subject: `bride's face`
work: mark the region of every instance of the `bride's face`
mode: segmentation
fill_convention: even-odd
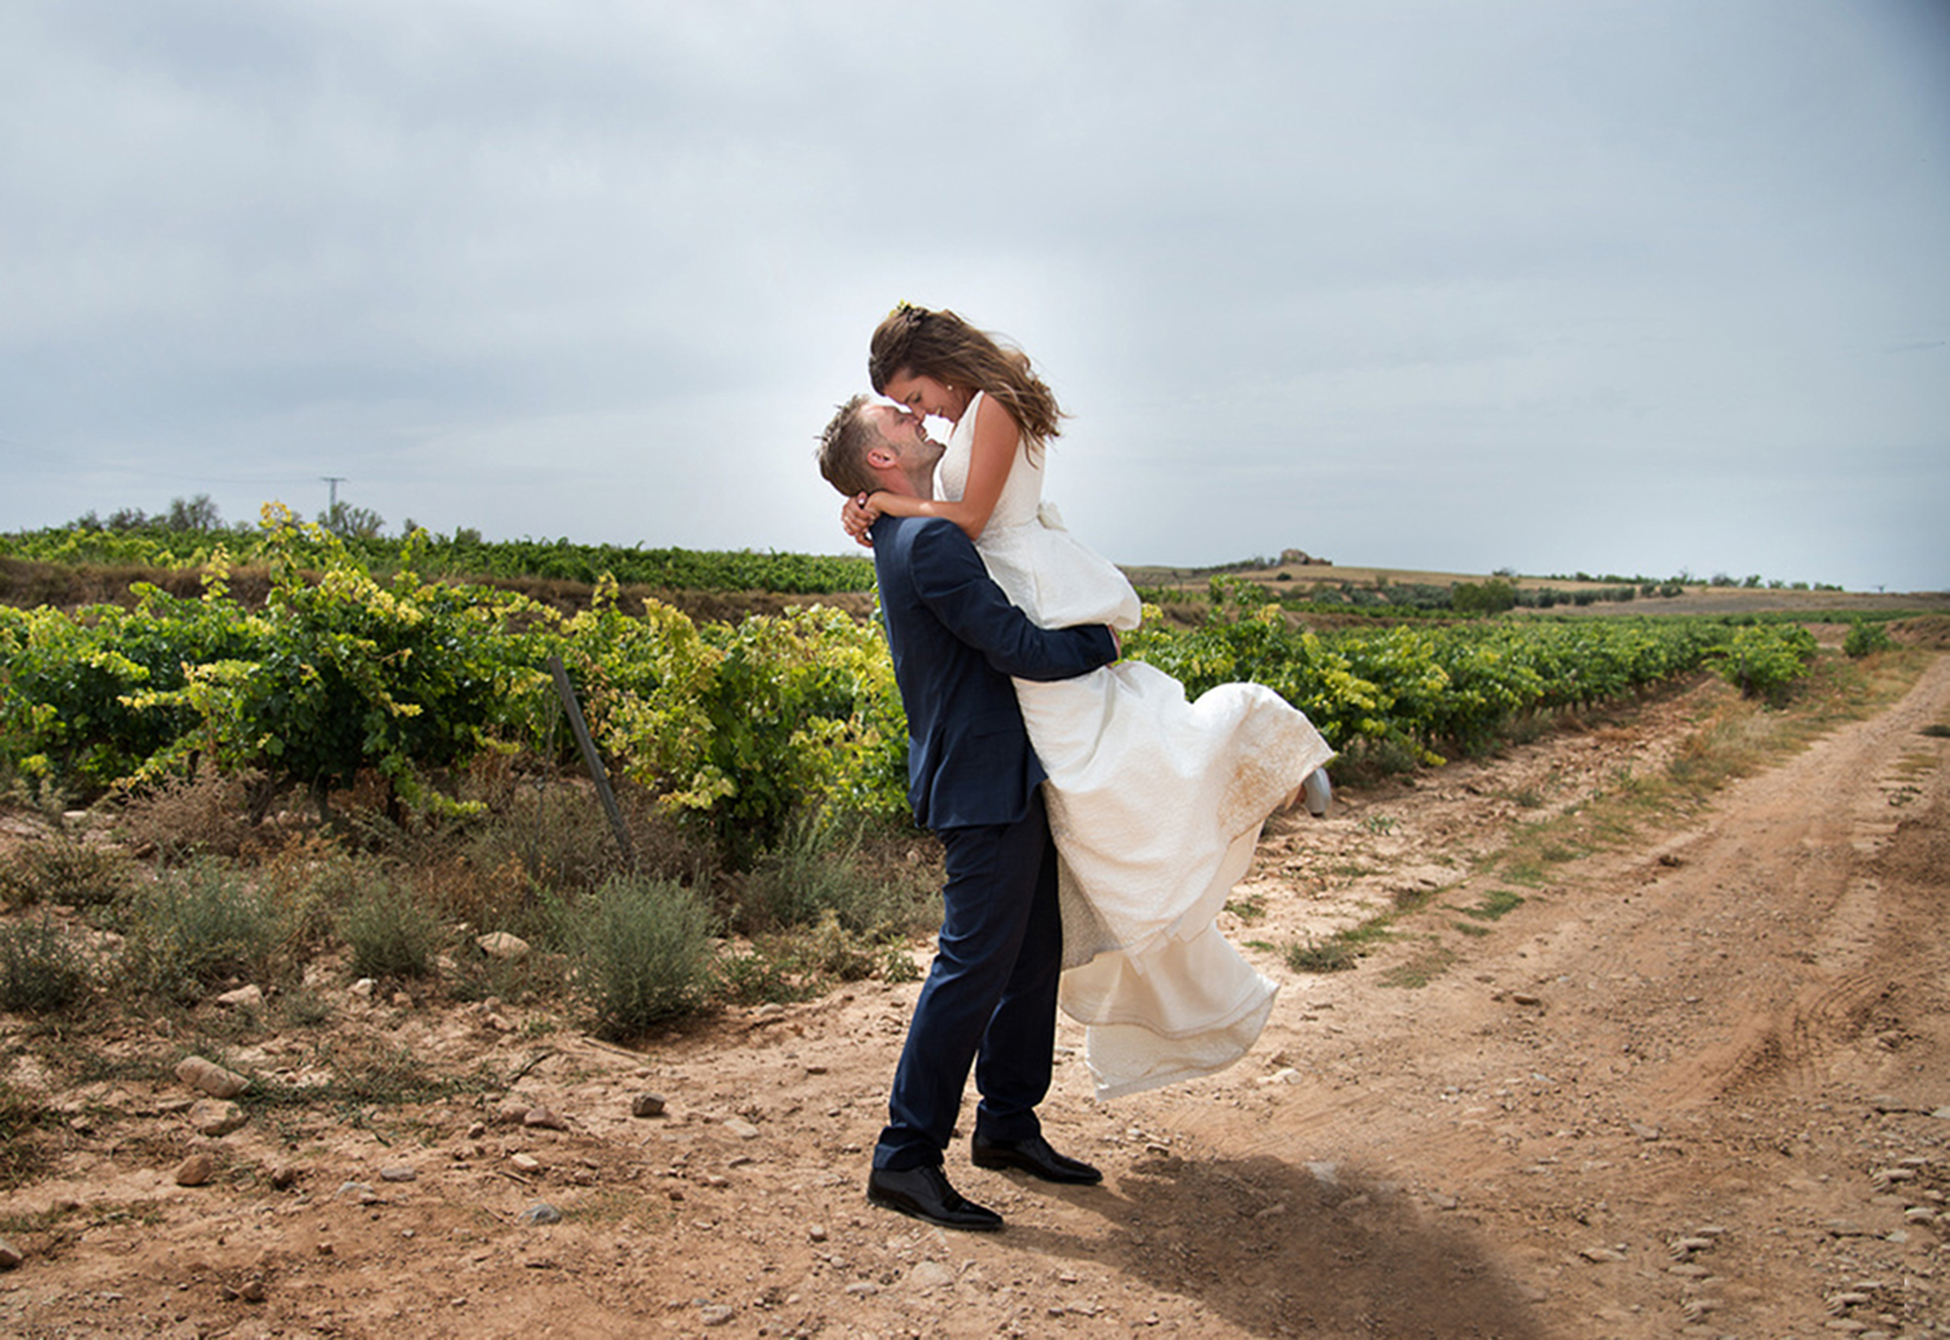
[[[888,380],[884,393],[890,399],[923,415],[942,417],[952,422],[958,421],[973,396],[967,388],[949,386],[933,377],[918,375],[904,369]]]

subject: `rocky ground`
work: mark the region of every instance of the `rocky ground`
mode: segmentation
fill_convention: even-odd
[[[949,1162],[958,1186],[1009,1218],[1000,1235],[950,1235],[867,1206],[861,1182],[916,986],[869,984],[804,1004],[734,1012],[625,1051],[561,1030],[546,1015],[486,1002],[447,1010],[331,989],[329,1028],[282,1027],[269,1007],[216,1061],[294,1083],[389,1047],[457,1076],[493,1077],[442,1101],[262,1110],[225,1135],[219,1101],[181,1079],[116,1077],[56,1097],[70,1123],[52,1174],[0,1199],[18,1266],[0,1273],[0,1332],[22,1336],[497,1335],[965,1336],[1148,1333],[1208,1336],[1567,1337],[1950,1336],[1950,845],[1944,739],[1921,731],[1950,723],[1950,657],[1938,657],[1900,702],[1729,788],[1689,818],[1595,834],[1574,819],[1664,768],[1721,698],[1712,685],[1401,785],[1350,794],[1330,819],[1277,821],[1231,908],[1231,930],[1284,989],[1262,1044],[1237,1068],[1196,1083],[1099,1106],[1067,1025],[1046,1124],[1055,1143],[1104,1167],[1102,1188],[1058,1188]],[[1295,974],[1274,947],[1409,906],[1354,971]],[[75,1042],[104,1056],[154,1054],[171,1040],[136,1027]],[[33,1084],[25,1020],[0,1020],[15,1085]]]

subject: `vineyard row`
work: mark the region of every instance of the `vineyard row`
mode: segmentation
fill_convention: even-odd
[[[775,840],[793,813],[821,805],[896,818],[904,808],[906,731],[885,645],[877,627],[823,607],[702,625],[653,600],[636,616],[619,609],[616,578],[600,573],[592,606],[569,616],[513,592],[432,580],[406,568],[377,578],[357,552],[286,515],[268,529],[261,558],[273,572],[269,601],[254,611],[229,597],[221,564],[208,569],[203,597],[183,600],[149,586],[133,608],[0,610],[0,767],[29,786],[80,798],[182,775],[205,763],[327,791],[373,769],[410,805],[435,811],[459,809],[439,780],[488,750],[569,757],[544,666],[559,654],[579,686],[591,727],[613,768],[715,832],[728,858],[740,862]],[[1536,711],[1601,703],[1712,666],[1754,694],[1780,693],[1815,651],[1812,637],[1795,624],[1745,625],[1706,620],[1490,621],[1317,633],[1293,630],[1277,608],[1184,629],[1154,619],[1125,640],[1125,652],[1176,675],[1193,695],[1226,680],[1261,681],[1307,712],[1337,749],[1405,764],[1487,744],[1514,719]]]

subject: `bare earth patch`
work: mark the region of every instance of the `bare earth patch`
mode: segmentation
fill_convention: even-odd
[[[1922,728],[1950,721],[1950,658],[1938,657],[1897,705],[1731,787],[1682,825],[1486,866],[1533,826],[1663,768],[1707,708],[1705,689],[1403,784],[1351,794],[1328,821],[1279,821],[1234,900],[1231,930],[1284,989],[1266,1036],[1247,1062],[1208,1080],[1098,1106],[1067,1023],[1046,1122],[1053,1142],[1104,1167],[1103,1188],[1058,1188],[949,1161],[957,1185],[1010,1220],[998,1236],[950,1235],[866,1206],[864,1169],[916,987],[872,984],[801,1005],[732,1012],[626,1052],[492,1002],[444,1010],[319,987],[330,1024],[265,1031],[214,1059],[268,1083],[319,1083],[357,1058],[402,1054],[458,1085],[441,1098],[258,1107],[234,1134],[198,1136],[168,1040],[140,1027],[75,1041],[101,1052],[97,1083],[44,1098],[61,1110],[46,1174],[0,1199],[0,1232],[26,1259],[0,1276],[0,1332],[17,1335],[503,1335],[964,1336],[1128,1333],[1211,1336],[1564,1337],[1927,1335],[1950,1333],[1950,965],[1946,740]],[[1393,932],[1351,971],[1311,977],[1288,970],[1279,947],[1402,907]],[[13,1087],[31,1090],[22,1018],[0,1024]],[[198,1150],[213,1156],[209,1183],[178,1185],[178,1166]],[[667,1100],[662,1116],[631,1114],[646,1091]]]

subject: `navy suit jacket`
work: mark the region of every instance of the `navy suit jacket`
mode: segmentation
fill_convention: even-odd
[[[883,514],[873,525],[873,549],[883,615],[909,729],[909,797],[917,822],[932,829],[1014,823],[1021,819],[1045,774],[1028,741],[1011,677],[1043,681],[1077,676],[1118,659],[1115,641],[1108,627],[1094,626],[1041,630],[993,583],[972,543],[956,524],[937,518],[902,518]]]

